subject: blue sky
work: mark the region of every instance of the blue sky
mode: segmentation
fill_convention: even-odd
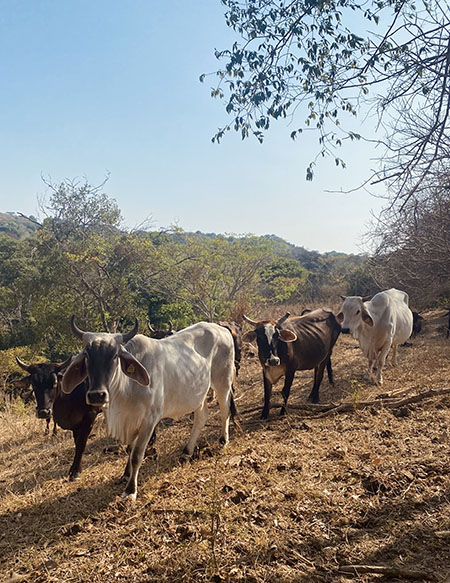
[[[47,193],[41,175],[56,183],[66,178],[86,177],[91,184],[98,184],[110,173],[104,192],[117,200],[126,226],[132,228],[151,216],[155,229],[177,223],[182,229],[221,233],[273,233],[293,243],[321,251],[360,252],[360,237],[366,230],[372,212],[378,213],[383,202],[362,191],[344,194],[326,192],[352,189],[362,182],[374,166],[372,148],[359,142],[338,152],[348,165],[345,171],[336,167],[332,158],[319,163],[314,182],[305,182],[305,169],[318,147],[315,135],[305,135],[293,143],[288,134],[302,123],[299,115],[293,127],[286,120],[274,125],[262,145],[251,139],[244,141],[230,131],[220,145],[210,143],[212,134],[228,120],[221,101],[209,97],[214,76],[200,84],[199,75],[219,68],[213,50],[225,48],[236,39],[225,24],[224,9],[219,0],[152,0],[75,0],[13,0],[3,3],[0,15],[0,66],[2,82],[0,88],[0,210],[38,214],[37,197]]]

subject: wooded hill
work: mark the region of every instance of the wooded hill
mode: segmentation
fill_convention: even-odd
[[[0,212],[0,234],[4,234],[16,239],[20,239],[29,236],[35,232],[38,226],[33,222],[36,220],[32,215],[29,220],[25,217],[13,212]]]
[[[178,329],[200,320],[241,319],[243,313],[259,314],[287,304],[298,304],[299,309],[345,293],[369,293],[375,285],[366,272],[366,257],[334,252],[323,254],[293,245],[274,235],[258,236],[221,235],[185,232],[179,229],[127,232],[121,228],[121,216],[115,201],[92,191],[71,190],[63,185],[63,190],[55,193],[49,214],[40,225],[14,214],[2,214],[4,229],[0,236],[0,348],[5,349],[19,345],[36,346],[47,358],[58,358],[69,351],[73,344],[68,325],[70,314],[76,314],[81,324],[95,330],[121,330],[137,317],[144,327],[146,319],[158,326],[171,322]]]

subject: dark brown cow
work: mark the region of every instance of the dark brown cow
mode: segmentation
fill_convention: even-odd
[[[285,381],[282,393],[284,401],[280,414],[285,414],[291,387],[296,370],[307,370],[314,369],[314,384],[308,399],[316,404],[319,400],[319,390],[325,367],[330,361],[333,347],[342,329],[331,311],[324,309],[318,309],[299,316],[290,317],[289,312],[277,321],[271,320],[256,322],[244,316],[244,319],[253,325],[255,329],[245,334],[242,340],[252,342],[257,341],[259,358],[263,369],[264,391],[264,405],[261,416],[264,420],[268,417],[270,406],[270,400],[273,386],[284,375]]]
[[[410,336],[414,337],[419,333],[421,332],[423,325],[424,318],[418,312],[414,311],[412,311],[413,317],[413,322],[412,335]]]
[[[334,384],[332,367],[331,360],[331,355],[326,364],[327,370],[327,374],[329,382],[332,386]],[[302,316],[313,311],[312,309],[304,308],[301,313],[300,315]]]
[[[86,404],[86,393],[88,389],[88,380],[81,382],[71,394],[63,394],[60,388],[60,381],[58,377],[70,363],[70,359],[64,363],[52,363],[26,364],[16,357],[17,364],[30,374],[21,380],[23,386],[27,384],[32,386],[37,405],[36,409],[37,417],[45,419],[49,422],[52,415],[55,423],[63,429],[72,431],[75,444],[75,454],[69,473],[70,480],[76,479],[81,474],[81,461],[92,426],[100,409]]]
[[[226,322],[222,321],[217,324],[228,329],[232,336],[234,344],[235,350],[235,361],[236,376],[238,376],[240,366],[242,350],[242,331],[241,327],[235,322]]]
[[[148,320],[147,325],[148,329],[150,333],[150,337],[154,339],[162,339],[172,335],[176,333],[171,322],[167,323],[169,324],[169,328],[167,329],[153,329],[150,322]]]
[[[446,336],[447,340],[450,336],[450,307],[446,307],[447,310],[448,308],[448,313],[446,314],[445,315],[446,318],[448,318],[447,327]]]

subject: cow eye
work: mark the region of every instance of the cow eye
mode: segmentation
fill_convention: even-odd
[[[357,316],[360,312],[359,308],[356,312],[356,314]]]

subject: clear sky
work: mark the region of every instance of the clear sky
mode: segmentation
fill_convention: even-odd
[[[345,194],[328,193],[357,187],[375,165],[373,149],[361,143],[353,144],[339,153],[347,163],[345,171],[336,167],[332,158],[319,164],[313,183],[305,180],[305,168],[318,148],[316,136],[308,135],[293,142],[288,135],[304,121],[298,118],[292,127],[286,120],[272,126],[262,146],[251,138],[245,141],[230,131],[220,145],[210,143],[213,133],[228,121],[222,102],[209,97],[214,76],[200,84],[198,75],[219,69],[213,50],[226,48],[236,39],[225,24],[224,8],[218,0],[126,0],[10,0],[2,3],[0,14],[0,210],[38,215],[37,197],[46,193],[41,175],[56,183],[66,178],[84,177],[96,186],[110,173],[104,192],[117,200],[127,227],[134,227],[150,216],[156,229],[176,223],[184,230],[223,233],[275,234],[294,244],[321,251],[360,252],[360,240],[372,213],[381,209],[382,201],[362,191]]]

